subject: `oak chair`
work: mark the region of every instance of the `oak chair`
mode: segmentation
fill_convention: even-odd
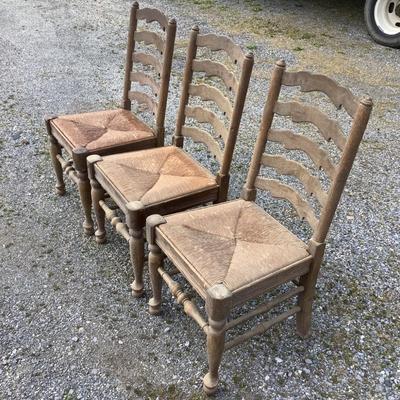
[[[207,336],[207,346],[209,369],[203,380],[203,387],[206,393],[211,394],[216,390],[218,382],[218,371],[223,352],[256,335],[261,334],[278,322],[296,314],[297,333],[304,338],[309,334],[312,305],[316,282],[325,248],[325,239],[347,179],[368,121],[372,105],[370,98],[358,102],[350,92],[327,77],[306,72],[285,72],[285,62],[278,61],[274,70],[260,129],[248,174],[240,199],[167,216],[153,215],[147,218],[147,238],[149,245],[149,267],[153,294],[149,302],[149,313],[158,314],[161,309],[161,288],[164,280],[186,313],[195,320]],[[312,226],[313,234],[307,245],[254,202],[258,190],[268,190],[274,197],[288,200],[294,207],[300,217],[305,219]],[[337,122],[315,107],[297,102],[278,102],[281,85],[300,86],[302,91],[323,91],[337,107],[343,106],[352,119],[350,133],[346,138]],[[291,117],[293,122],[307,122],[313,124],[327,141],[332,139],[341,152],[340,162],[336,165],[330,160],[329,153],[305,135],[299,135],[292,131],[271,128],[275,114]],[[287,149],[303,151],[317,167],[322,168],[330,178],[331,184],[328,193],[322,189],[319,179],[302,164],[282,156],[263,153],[267,140],[281,143]],[[297,299],[296,304],[281,314],[226,342],[225,337],[226,331],[270,310],[291,298]],[[309,195],[314,195],[321,206],[319,220],[315,215],[313,209],[297,190],[277,179],[269,179],[260,176],[260,168],[265,165],[273,168],[282,174],[295,176]],[[228,316],[233,308],[277,288],[282,291],[271,300],[228,322]],[[181,274],[205,302],[208,319],[204,318],[195,304],[171,276]],[[176,267],[170,272],[162,265],[166,255]]]
[[[176,29],[176,23],[174,19],[169,19],[157,9],[149,8],[140,9],[136,1],[131,8],[129,27],[122,106],[118,109],[70,115],[45,117],[45,122],[50,141],[50,153],[57,180],[56,191],[60,196],[65,194],[65,186],[63,178],[63,172],[78,186],[84,217],[83,227],[86,234],[90,235],[94,233],[91,206],[90,184],[88,180],[86,158],[91,154],[112,154],[120,152],[163,146],[164,142],[164,124]],[[154,127],[147,124],[131,111],[133,101],[144,106],[152,113],[154,120]],[[162,35],[154,31],[138,30],[138,20],[143,20],[148,24],[156,22],[165,33]],[[133,90],[132,83],[148,87],[158,101],[143,91]],[[136,46],[140,42],[150,46],[154,46],[156,51],[148,52],[137,51]],[[152,76],[143,72],[145,68],[153,70]],[[64,158],[62,154],[63,148],[70,159]],[[160,54],[155,57],[154,52]]]
[[[134,280],[131,286],[133,295],[138,298],[143,292],[144,234],[146,216],[156,213],[162,214],[175,212],[210,202],[226,201],[229,182],[229,172],[253,64],[253,54],[246,54],[229,38],[212,34],[200,35],[198,27],[194,27],[191,31],[187,52],[180,103],[172,146],[107,156],[92,155],[87,158],[90,181],[92,186],[92,199],[97,222],[96,239],[99,244],[106,240],[105,217],[129,243],[130,253],[134,271]],[[184,136],[203,143],[221,165],[216,177],[182,149]],[[198,58],[196,54],[199,47],[214,52],[226,54],[237,67],[237,74],[228,69],[224,64],[208,59]],[[192,83],[194,72],[204,73],[226,86],[226,92],[232,91],[234,95],[234,105],[224,92],[216,87],[204,83],[196,84]],[[207,101],[219,107],[222,111],[221,117],[208,108],[188,105],[193,96],[200,102]],[[127,219],[125,223],[103,200],[106,191]],[[204,130],[188,125],[186,119],[189,116],[202,124],[207,124],[214,135]],[[226,116],[226,123],[221,119]]]

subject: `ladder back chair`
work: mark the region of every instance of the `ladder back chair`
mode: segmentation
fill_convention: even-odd
[[[155,213],[163,214],[177,212],[192,207],[226,200],[229,178],[229,171],[253,65],[253,54],[246,54],[229,38],[212,34],[200,35],[198,27],[194,27],[191,32],[187,55],[176,129],[172,146],[106,156],[92,155],[88,157],[88,167],[90,180],[92,187],[92,199],[97,222],[96,239],[99,244],[106,241],[105,219],[109,220],[116,229],[129,243],[130,252],[134,273],[134,280],[131,286],[133,296],[138,297],[143,293],[144,231],[146,217]],[[216,177],[182,149],[184,136],[203,142],[220,163],[221,167]],[[223,51],[240,66],[239,80],[224,64],[208,60],[196,59],[196,48],[201,46],[213,51]],[[193,71],[203,71],[209,76],[218,77],[235,93],[234,104],[219,89],[205,84],[195,85],[191,83]],[[229,121],[229,128],[208,108],[186,106],[190,96],[197,96],[201,100],[214,102],[225,112]],[[186,126],[185,119],[189,114],[200,122],[214,126],[215,136],[222,136],[225,144],[223,151],[215,138],[209,133],[200,129]],[[125,216],[125,223],[104,200],[105,193],[109,194],[113,201]]]
[[[203,388],[209,395],[216,390],[218,382],[218,371],[223,352],[254,336],[263,333],[277,323],[295,314],[298,334],[304,337],[309,334],[312,304],[316,281],[325,249],[325,239],[368,121],[372,105],[370,98],[358,102],[350,92],[327,77],[306,72],[285,72],[285,63],[279,60],[274,70],[260,128],[247,178],[240,199],[167,216],[154,215],[147,218],[147,237],[149,245],[149,267],[153,294],[149,302],[149,313],[158,314],[161,309],[161,287],[164,280],[186,313],[195,320],[206,334],[209,369],[203,381]],[[323,91],[338,108],[341,104],[353,119],[349,135],[345,137],[336,121],[314,107],[296,102],[279,102],[278,98],[282,85],[299,86],[302,91]],[[269,190],[274,197],[288,200],[300,216],[309,222],[313,230],[312,238],[306,244],[255,203],[257,190]],[[289,116],[296,122],[312,122],[327,141],[330,137],[342,152],[340,161],[336,166],[330,161],[328,153],[304,135],[299,135],[290,131],[271,128],[274,114]],[[310,174],[304,165],[281,156],[272,156],[264,153],[267,139],[280,142],[288,149],[303,150],[317,166],[325,169],[332,180],[329,192],[323,191],[316,177]],[[279,173],[292,175],[300,181],[308,193],[314,195],[321,204],[322,210],[318,219],[307,201],[294,189],[276,179],[267,179],[259,176],[261,165],[266,165],[277,169]],[[296,304],[279,315],[258,325],[254,328],[225,342],[226,331],[270,310],[289,299],[296,300]],[[233,308],[277,288],[282,291],[271,300],[228,322],[228,316]],[[206,303],[207,319],[201,314],[194,301],[190,300],[181,287],[171,276],[180,273]],[[166,255],[177,268],[170,272],[162,265]]]
[[[45,117],[46,126],[50,141],[50,153],[57,180],[56,191],[60,196],[65,194],[65,186],[63,178],[63,172],[78,186],[81,203],[84,213],[84,220],[83,227],[86,234],[90,235],[94,233],[91,206],[90,184],[88,179],[86,158],[91,154],[112,154],[120,152],[163,146],[164,142],[164,125],[169,84],[176,32],[176,23],[174,19],[169,19],[157,9],[149,8],[140,9],[136,1],[131,8],[129,27],[122,106],[120,109],[112,109],[94,112],[59,116]],[[154,117],[154,126],[150,126],[132,112],[132,100],[150,110]],[[138,30],[138,23],[142,19],[148,24],[153,22],[157,23],[165,34],[144,30]],[[139,42],[154,47],[159,56],[135,50]],[[158,100],[143,92],[132,90],[132,85],[135,81],[142,86],[148,86]],[[153,76],[140,71],[140,67],[154,70]],[[62,150],[66,152],[67,158],[63,157]]]

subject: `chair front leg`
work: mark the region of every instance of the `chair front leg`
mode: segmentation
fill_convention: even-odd
[[[53,166],[56,176],[56,193],[61,196],[65,194],[65,185],[63,177],[63,170],[61,165],[56,156],[61,155],[61,145],[57,141],[53,135],[51,131],[51,127],[50,122],[53,117],[46,117],[45,121],[50,144],[49,149],[50,154]]]
[[[164,255],[159,247],[156,243],[155,236],[155,229],[160,225],[166,223],[166,220],[160,215],[151,215],[146,220],[146,236],[149,246],[149,257],[148,262],[150,277],[152,292],[152,296],[149,301],[149,313],[153,315],[158,315],[161,311],[161,300],[162,284],[163,280],[157,269],[162,266]]]
[[[130,256],[134,274],[134,280],[131,285],[132,291],[132,295],[135,297],[141,297],[144,291],[143,279],[144,257],[144,236],[143,232],[144,224],[144,205],[139,201],[135,201],[127,204],[127,209],[128,213],[126,219],[130,237],[129,242]]]
[[[91,188],[91,201],[93,205],[95,216],[97,230],[96,228],[95,234],[96,242],[101,244],[106,242],[105,219],[105,213],[103,209],[100,205],[100,201],[104,201],[105,192],[95,177],[94,164],[97,162],[102,160],[101,156],[97,155],[92,155],[87,158],[87,164],[90,182]]]
[[[86,235],[92,235],[94,232],[92,214],[91,186],[88,177],[86,160],[88,155],[87,149],[83,148],[78,148],[73,150],[73,160],[75,169],[77,172],[78,182],[78,186],[82,208],[84,213],[84,220],[83,225],[84,231]]]
[[[158,271],[158,267],[162,267],[164,256],[160,248],[154,244],[150,244],[149,247],[149,258],[148,263],[149,267],[150,279],[152,292],[152,296],[149,301],[149,313],[152,315],[156,315],[160,314],[161,310],[162,294],[162,278]]]
[[[206,306],[208,317],[209,326],[207,334],[207,350],[209,369],[208,373],[203,377],[203,389],[207,395],[214,394],[217,389],[219,378],[219,374],[218,373],[224,349],[225,341],[225,331],[227,319],[232,305],[232,293],[222,284],[217,284],[207,290]]]

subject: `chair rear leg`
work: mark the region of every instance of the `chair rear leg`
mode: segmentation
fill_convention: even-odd
[[[316,283],[318,276],[325,248],[325,243],[317,243],[310,239],[309,249],[314,258],[310,266],[310,269],[308,273],[300,277],[299,285],[304,287],[304,291],[299,294],[298,301],[298,305],[301,309],[296,316],[296,324],[297,332],[301,337],[305,338],[310,335],[311,321],[313,299],[314,299]]]
[[[313,299],[315,292],[315,288],[316,280],[312,280],[310,274],[306,274],[300,278],[299,284],[304,287],[304,291],[300,294],[298,300],[298,304],[301,309],[296,315],[296,327],[298,335],[303,338],[307,338],[310,334],[311,323],[312,307]]]

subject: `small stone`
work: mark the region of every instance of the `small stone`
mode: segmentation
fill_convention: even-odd
[[[312,364],[312,360],[309,359],[305,359],[305,363],[309,365]]]
[[[305,368],[304,367],[303,372],[306,374],[310,374],[311,372],[309,369]]]
[[[71,340],[74,342],[78,342],[79,340],[80,339],[76,336],[74,336],[74,338],[73,336]]]
[[[189,347],[190,344],[188,340],[187,342],[185,342],[184,346],[187,347]]]
[[[95,343],[97,343],[98,340],[97,337],[93,337],[92,341]]]
[[[164,329],[164,333],[168,333],[171,329],[172,328],[168,327]]]
[[[264,378],[265,381],[269,381],[270,380],[270,376],[268,375],[267,374]]]
[[[282,363],[283,361],[281,358],[277,357],[276,356],[275,361],[278,363]]]

